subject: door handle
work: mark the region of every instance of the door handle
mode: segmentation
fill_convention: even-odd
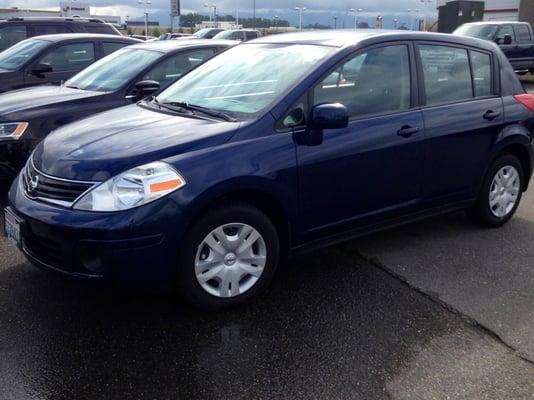
[[[483,118],[489,121],[491,121],[499,117],[502,114],[499,112],[495,112],[491,110],[488,110],[483,116]]]
[[[397,135],[406,138],[408,138],[415,134],[419,132],[419,128],[418,127],[404,126],[402,128],[398,130]]]

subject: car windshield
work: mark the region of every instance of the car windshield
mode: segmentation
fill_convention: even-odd
[[[223,30],[215,30],[211,28],[204,28],[195,33],[194,36],[201,38],[203,38],[208,37],[206,38],[212,37],[219,32]]]
[[[101,91],[105,92],[114,91],[122,87],[144,70],[148,66],[163,55],[159,52],[135,48],[123,48],[105,57],[93,64],[74,76],[64,84],[65,86],[70,87],[93,91]]]
[[[491,40],[494,38],[496,33],[498,29],[498,25],[463,25],[454,31],[454,34],[459,35],[475,37],[477,38]]]
[[[252,118],[266,109],[323,59],[334,50],[328,47],[315,45],[259,44],[245,44],[233,48],[211,59],[185,76],[160,94],[157,99],[160,103],[182,103],[198,105],[225,113],[237,118]]]
[[[18,43],[0,53],[0,68],[8,70],[16,70],[37,54],[44,48],[50,44],[50,41],[35,39],[29,39]]]
[[[220,32],[216,35],[215,34],[214,39],[229,39],[233,35],[235,31],[224,31]]]

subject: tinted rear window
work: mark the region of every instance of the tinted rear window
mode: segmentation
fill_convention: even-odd
[[[107,34],[116,34],[118,33],[114,30],[112,26],[105,24],[101,24],[99,25],[87,25],[85,26],[85,30],[90,33]]]
[[[521,24],[516,26],[517,36],[517,38],[518,42],[523,43],[527,43],[531,42],[531,36],[529,28],[525,25]]]

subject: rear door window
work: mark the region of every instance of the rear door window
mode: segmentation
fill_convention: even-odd
[[[85,25],[85,29],[88,33],[103,34],[109,34],[116,35],[117,33],[110,25],[104,24],[101,24],[97,25]]]
[[[491,54],[475,51],[469,51],[473,76],[474,92],[475,97],[482,97],[489,96],[493,94],[491,58]]]
[[[419,45],[419,52],[423,71],[426,94],[426,105],[433,105],[460,101],[472,98],[473,92],[468,53],[466,49],[435,45]]]
[[[126,43],[114,42],[102,42],[103,57],[104,56],[106,56],[124,47],[130,45]]]
[[[56,48],[43,57],[39,62],[51,66],[53,72],[77,70],[80,70],[91,64],[95,61],[94,43],[74,43],[72,44],[63,45]]]
[[[73,32],[69,28],[63,25],[47,24],[44,24],[40,25],[32,25],[31,27],[33,30],[33,34],[34,36],[65,33]]]
[[[530,43],[532,40],[530,30],[527,25],[522,24],[518,24],[517,26],[516,24],[517,41],[520,43]]]
[[[314,90],[314,104],[331,103],[340,103],[347,107],[350,117],[356,117],[377,114],[397,112],[410,109],[411,103],[411,87],[409,53],[407,45],[393,45],[371,49],[356,56],[343,64],[327,76]]]
[[[28,36],[27,29],[25,25],[7,25],[0,28],[0,51],[5,49],[27,38]]]

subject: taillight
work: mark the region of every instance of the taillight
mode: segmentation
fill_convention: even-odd
[[[514,98],[532,112],[534,112],[534,94],[522,94],[518,95],[515,95]]]

